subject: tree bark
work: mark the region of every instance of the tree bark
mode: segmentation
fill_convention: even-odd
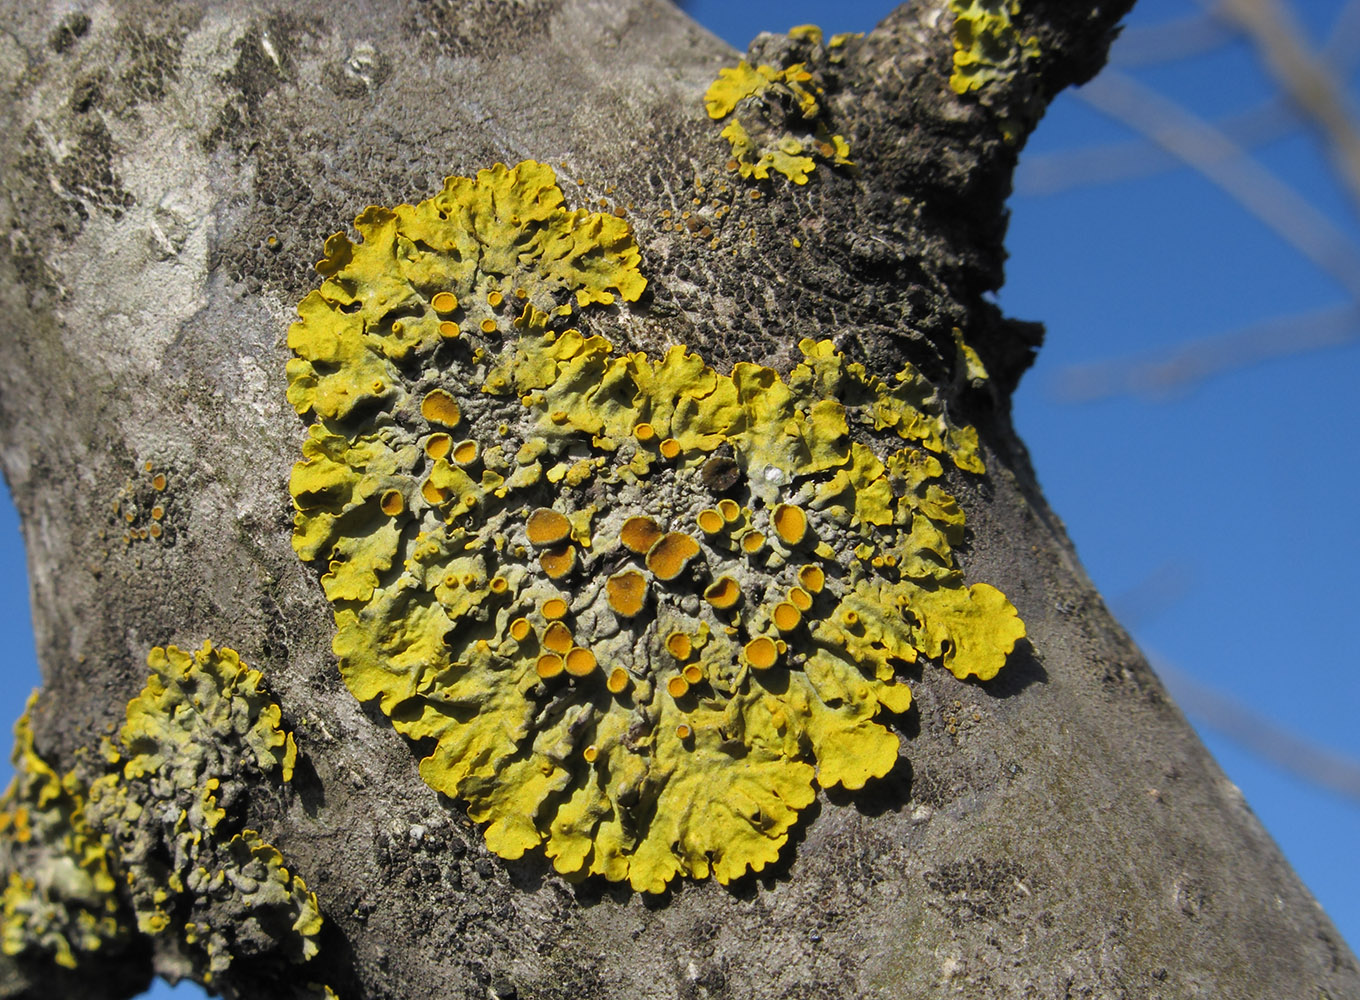
[[[128,1],[78,14],[9,3],[0,40],[6,240],[0,248],[0,292],[11,329],[0,341],[0,462],[24,522],[44,689],[31,713],[36,751],[60,773],[88,762],[144,685],[152,646],[230,645],[263,674],[300,751],[290,785],[257,774],[238,810],[314,891],[325,919],[318,956],[295,974],[346,997],[916,997],[944,989],[985,997],[1360,997],[1356,961],[1096,594],[1040,490],[1009,419],[1009,395],[1039,345],[1039,328],[1002,317],[985,295],[1001,285],[1007,194],[1018,148],[1053,93],[1096,72],[1127,3],[1027,0],[1016,22],[1038,51],[978,94],[951,89],[954,15],[945,0],[907,3],[864,39],[847,43],[826,101],[857,169],[818,168],[808,184],[744,182],[723,168],[731,152],[704,107],[705,88],[739,57],[663,0],[410,0],[345,5]],[[534,852],[512,862],[491,854],[461,806],[421,781],[419,750],[344,688],[331,649],[336,624],[315,572],[292,552],[289,478],[305,429],[286,399],[286,335],[326,238],[368,206],[411,203],[435,194],[444,178],[526,158],[554,165],[569,206],[621,208],[635,233],[649,290],[638,302],[580,315],[582,329],[652,357],[683,343],[722,373],[747,360],[789,372],[802,337],[823,338],[885,378],[912,362],[943,393],[953,420],[978,427],[988,474],[947,479],[968,516],[965,575],[1003,590],[1029,631],[995,681],[966,683],[929,664],[906,670],[915,694],[898,767],[860,792],[821,792],[774,866],[730,884],[681,879],[658,897],[594,879],[572,886]],[[203,976],[181,943],[158,934],[86,956],[73,974],[30,952],[0,959],[2,996],[128,997],[152,974]],[[238,960],[212,986],[240,997],[280,995],[277,966]],[[721,181],[736,193],[716,236],[697,237],[683,214],[711,223],[707,191]],[[958,327],[991,378],[973,379],[959,366]],[[777,61],[790,40],[761,35],[751,62]]]

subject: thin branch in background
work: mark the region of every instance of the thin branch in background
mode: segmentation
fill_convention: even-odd
[[[1320,746],[1278,725],[1267,716],[1245,706],[1233,698],[1224,695],[1164,661],[1154,660],[1154,668],[1177,703],[1187,715],[1263,759],[1312,784],[1360,804],[1360,763],[1349,756]]]
[[[1070,185],[1078,174],[1095,181],[1133,176],[1173,161],[1196,169],[1323,270],[1333,275],[1355,301],[1360,301],[1360,250],[1326,215],[1250,156],[1247,149],[1306,122],[1319,136],[1351,191],[1354,205],[1360,205],[1360,115],[1339,81],[1345,77],[1338,67],[1360,60],[1360,0],[1352,0],[1337,18],[1321,54],[1311,52],[1298,25],[1277,0],[1203,0],[1212,15],[1237,28],[1253,43],[1284,95],[1215,126],[1128,76],[1108,71],[1078,94],[1089,104],[1142,134],[1146,142],[1069,154],[1034,163],[1020,175],[1023,192],[1054,191]],[[1353,304],[1304,316],[1269,321],[1140,360],[1123,359],[1067,368],[1059,376],[1054,390],[1059,397],[1074,402],[1127,394],[1162,396],[1219,373],[1274,358],[1343,345],[1360,337],[1360,314]]]
[[[1110,64],[1127,67],[1174,61],[1201,55],[1231,41],[1235,33],[1210,13],[1186,15],[1160,24],[1123,29],[1111,52]]]
[[[1079,187],[1096,186],[1153,176],[1183,166],[1182,160],[1144,137],[1123,142],[1023,157],[1017,172],[1015,184],[1017,194],[1024,196],[1048,196]],[[1276,97],[1213,124],[1232,142],[1245,150],[1257,147],[1282,138],[1299,129],[1300,123],[1292,102]]]
[[[1345,80],[1360,62],[1360,0],[1351,0],[1337,17],[1333,24],[1322,51],[1325,61]]]
[[[1183,165],[1180,160],[1144,137],[1127,141],[1048,154],[1030,155],[1023,159],[1016,174],[1016,192],[1023,196],[1047,196],[1078,187],[1108,184],[1155,175]],[[1158,25],[1125,31],[1111,51],[1111,65],[1132,67],[1208,51],[1208,43],[1225,44],[1241,35],[1218,17],[1206,12]],[[1283,96],[1276,96],[1258,105],[1214,122],[1215,127],[1241,148],[1249,150],[1280,139],[1303,126],[1295,102]],[[1338,80],[1346,80],[1360,65],[1360,0],[1351,0],[1336,19],[1314,63],[1318,72],[1328,73]]]
[[[1159,355],[1142,358],[1122,358],[1066,367],[1054,378],[1052,393],[1063,402],[1079,403],[1119,396],[1163,397],[1186,390],[1211,377],[1270,360],[1347,345],[1360,337],[1360,306],[1348,305],[1267,321],[1214,337],[1197,339]]]
[[[1201,682],[1162,659],[1152,658],[1153,666],[1177,704],[1189,716],[1226,739],[1261,758],[1324,789],[1360,802],[1360,763],[1348,755],[1322,748],[1286,729],[1231,696]],[[1133,587],[1110,600],[1111,609],[1126,626],[1135,629],[1181,599],[1188,591],[1191,573],[1183,561],[1165,563]]]
[[[1068,400],[1086,400],[1123,393],[1160,394],[1200,382],[1213,374],[1270,359],[1352,342],[1360,335],[1360,258],[1354,243],[1308,201],[1250,157],[1245,150],[1295,129],[1302,119],[1318,133],[1360,208],[1360,121],[1342,83],[1360,57],[1360,0],[1352,0],[1338,17],[1322,53],[1309,52],[1298,27],[1277,0],[1217,0],[1210,11],[1243,31],[1257,48],[1283,95],[1235,119],[1213,125],[1131,78],[1108,70],[1079,94],[1095,107],[1141,133],[1147,141],[1028,161],[1020,186],[1025,193],[1050,192],[1075,185],[1141,176],[1180,162],[1198,171],[1344,286],[1354,301],[1343,306],[1253,325],[1218,337],[1195,341],[1171,353],[1141,362],[1117,361],[1067,368],[1057,388]],[[1360,761],[1317,745],[1274,723],[1271,719],[1164,662],[1156,662],[1156,670],[1187,715],[1258,756],[1323,789],[1360,803]],[[1195,16],[1127,37],[1118,64],[1131,65],[1203,53],[1232,37]],[[1144,617],[1161,609],[1186,582],[1178,566],[1159,571],[1119,602],[1126,618]]]
[[[1193,574],[1184,560],[1176,559],[1164,563],[1140,581],[1110,599],[1109,605],[1118,620],[1131,630],[1140,628],[1179,602],[1188,595]]]
[[[1284,93],[1302,112],[1304,120],[1318,132],[1341,177],[1349,188],[1353,205],[1360,205],[1360,131],[1356,106],[1343,89],[1336,73],[1306,44],[1302,30],[1290,11],[1277,0],[1221,0],[1215,11],[1242,29],[1256,47],[1272,77]]]
[[[1245,151],[1203,118],[1126,75],[1107,71],[1080,90],[1077,95],[1089,104],[1143,134],[1222,189],[1240,205],[1324,271],[1334,276],[1352,297],[1360,301],[1360,254],[1352,242],[1330,219],[1293,188],[1248,155]]]

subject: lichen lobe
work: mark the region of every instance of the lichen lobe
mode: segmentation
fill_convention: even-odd
[[[842,57],[843,46],[853,35],[837,35],[823,46],[821,29],[808,25],[791,29],[777,65],[741,61],[734,67],[724,67],[705,93],[705,109],[710,118],[724,123],[721,135],[731,146],[732,156],[728,166],[745,179],[766,180],[772,171],[799,185],[806,185],[819,164],[852,169],[849,143],[834,129],[825,87]]]
[[[1022,37],[1014,19],[1020,12],[1020,0],[951,0],[950,8],[954,15],[954,55],[950,86],[958,95],[979,94],[985,103],[987,88],[1010,79],[1029,61],[1039,58],[1039,42],[1034,36]]]
[[[993,677],[1024,630],[1011,604],[992,586],[965,583],[951,553],[963,539],[963,513],[942,485],[945,461],[966,473],[982,472],[975,431],[949,423],[935,390],[910,366],[886,380],[843,358],[828,341],[803,341],[804,360],[786,376],[747,362],[722,375],[680,345],[655,358],[623,352],[579,327],[579,309],[638,297],[644,284],[628,226],[613,217],[567,210],[549,167],[525,162],[447,181],[441,194],[414,206],[368,210],[355,221],[364,241],[333,237],[319,269],[327,280],[303,301],[290,335],[289,400],[314,420],[291,480],[297,553],[318,565],[336,616],[335,649],[346,684],[361,701],[375,700],[400,733],[435,747],[419,768],[431,787],[464,801],[493,851],[509,859],[540,847],[565,876],[596,874],[656,893],[678,874],[727,882],[772,863],[819,786],[857,789],[896,765],[900,739],[885,723],[912,701],[898,668],[925,655],[960,676]],[[453,435],[475,444],[456,461]]]

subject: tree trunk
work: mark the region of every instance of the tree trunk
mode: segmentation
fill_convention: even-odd
[[[3,996],[129,997],[154,973],[195,978],[230,996],[426,997],[917,997],[946,989],[981,997],[1360,997],[1356,961],[1102,603],[1045,503],[1009,419],[1009,396],[1041,339],[1038,327],[1004,319],[985,296],[1001,284],[1006,198],[1018,148],[1053,93],[1096,72],[1127,2],[1024,0],[1013,21],[1001,2],[910,2],[863,39],[761,35],[749,59],[772,73],[705,93],[740,58],[663,0],[408,0],[373,5],[127,2],[81,14],[8,3],[0,47],[6,224],[0,291],[13,330],[0,340],[0,460],[24,522],[43,682],[1,838],[12,869],[0,979]],[[547,819],[493,803],[501,785],[439,775],[448,730],[421,730],[431,713],[488,712],[426,691],[352,696],[336,665],[360,661],[336,627],[418,558],[406,514],[449,510],[451,485],[372,492],[393,521],[362,526],[349,558],[323,545],[304,563],[289,539],[334,519],[293,469],[310,424],[354,435],[404,423],[436,384],[463,404],[459,439],[522,446],[477,354],[537,333],[560,348],[567,325],[656,363],[678,344],[714,369],[709,385],[794,385],[829,340],[852,387],[821,411],[852,415],[808,489],[825,487],[848,453],[885,457],[909,435],[867,415],[873,406],[935,422],[910,441],[940,472],[919,490],[947,545],[928,589],[968,598],[986,630],[1026,629],[972,661],[964,626],[931,640],[929,614],[905,609],[906,646],[869,645],[914,691],[910,710],[857,721],[855,733],[902,736],[891,771],[814,734],[778,751],[723,730],[722,767],[803,776],[783,833],[768,801],[751,822],[778,860],[742,859],[715,814],[685,820],[708,852],[661,851],[679,874],[645,876],[640,856],[587,845],[606,873],[565,879],[540,847],[520,851],[502,831],[516,822],[551,844]],[[572,279],[527,286],[525,320],[508,277],[502,304],[461,301],[464,329],[394,360],[356,402],[320,401],[337,369],[296,322],[299,302],[362,250],[325,239],[369,206],[413,205],[437,194],[447,174],[497,195],[538,176],[537,195],[595,213]],[[521,513],[593,496],[599,537],[548,549],[477,585],[530,593],[559,551],[582,561],[562,589],[585,636],[579,602],[629,555],[604,536],[657,485],[678,511],[699,480],[774,526],[777,497],[735,430],[660,458],[631,486],[608,463],[645,450],[646,432],[625,440],[579,434]],[[875,465],[838,528],[833,501],[809,505],[826,573],[847,587],[907,579],[905,567],[840,548],[845,538],[903,540],[864,507],[881,483],[904,511],[903,484]],[[652,642],[619,674],[649,725],[638,753],[662,756],[660,625],[632,624],[671,606],[698,621],[706,580],[669,577],[645,546],[652,611],[618,618]],[[742,683],[794,688],[829,634],[804,621],[765,673],[752,640],[729,658]],[[570,779],[605,781],[622,816],[630,807],[598,737]],[[782,529],[741,585],[775,581],[800,532]],[[415,461],[454,470],[453,453],[426,433]],[[660,792],[627,822],[668,822],[675,803]],[[511,247],[504,275],[543,274],[544,260]],[[388,530],[399,555],[346,576]],[[477,172],[526,160],[552,165],[557,184],[536,173]],[[663,723],[703,748],[702,696],[692,724]],[[524,699],[585,691],[544,678]],[[598,664],[598,719],[614,711]],[[336,324],[351,306],[310,298]],[[366,215],[370,247],[392,213]],[[545,604],[528,627],[548,642]],[[567,403],[544,418],[574,428]],[[754,605],[730,634],[764,620]],[[967,514],[961,531],[941,489]]]

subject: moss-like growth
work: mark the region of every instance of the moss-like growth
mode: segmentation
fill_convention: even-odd
[[[445,194],[417,205],[361,215],[364,243],[333,240],[320,269],[328,280],[305,301],[288,340],[301,357],[289,367],[293,405],[318,416],[292,478],[297,552],[322,566],[338,629],[334,645],[346,684],[361,701],[375,700],[400,733],[434,746],[420,773],[436,790],[464,799],[492,849],[508,859],[540,846],[565,875],[599,874],[656,893],[678,874],[730,880],[773,861],[818,784],[856,789],[895,766],[900,743],[883,716],[907,710],[911,696],[896,667],[927,655],[960,676],[993,677],[1024,629],[1009,601],[986,583],[966,584],[951,553],[962,540],[963,513],[942,485],[945,460],[967,473],[983,472],[975,431],[949,423],[935,391],[910,365],[887,381],[846,360],[827,342],[803,341],[804,360],[786,376],[747,362],[722,375],[681,346],[658,358],[616,353],[606,341],[568,326],[583,287],[612,288],[628,300],[642,287],[630,236],[611,218],[566,214],[556,188],[540,195],[559,215],[514,214],[490,228],[511,247],[470,242],[448,226],[438,241],[415,236],[469,211],[447,199],[450,191],[477,204],[519,205],[525,185],[547,183],[549,168],[527,163],[445,183]],[[446,393],[482,443],[480,465],[453,467],[429,444],[443,432],[421,405],[433,391]],[[364,408],[332,406],[310,360],[349,335],[366,353],[325,372],[335,384],[382,383]],[[423,323],[445,292],[470,305],[457,336],[398,351],[389,342]],[[514,321],[479,307],[492,287],[520,301]],[[410,501],[394,514],[381,499],[394,489]],[[535,256],[559,244],[568,255]]]
[[[291,777],[297,754],[293,736],[282,728],[280,707],[263,691],[261,673],[244,665],[234,651],[206,643],[199,651],[153,648],[148,661],[152,672],[145,689],[130,702],[117,742],[107,741],[102,758],[59,777],[35,752],[26,715],[17,726],[16,778],[0,815],[0,854],[10,879],[5,894],[4,951],[49,955],[59,964],[74,968],[81,953],[125,944],[135,931],[161,937],[195,980],[210,985],[237,959],[276,955],[299,963],[313,957],[322,920],[316,900],[301,878],[288,870],[280,853],[239,821],[239,804],[253,776]],[[297,996],[320,996],[322,988],[305,987]],[[95,767],[103,772],[87,783],[80,775]]]
[[[843,45],[854,36],[836,35],[823,47],[821,30],[811,25],[791,29],[778,66],[741,61],[737,66],[723,68],[705,94],[705,109],[711,118],[726,122],[721,134],[731,146],[732,156],[728,166],[745,178],[767,179],[772,170],[799,185],[806,184],[819,162],[839,167],[852,167],[849,145],[842,136],[834,132],[826,100],[825,79],[830,68],[839,61]]]

